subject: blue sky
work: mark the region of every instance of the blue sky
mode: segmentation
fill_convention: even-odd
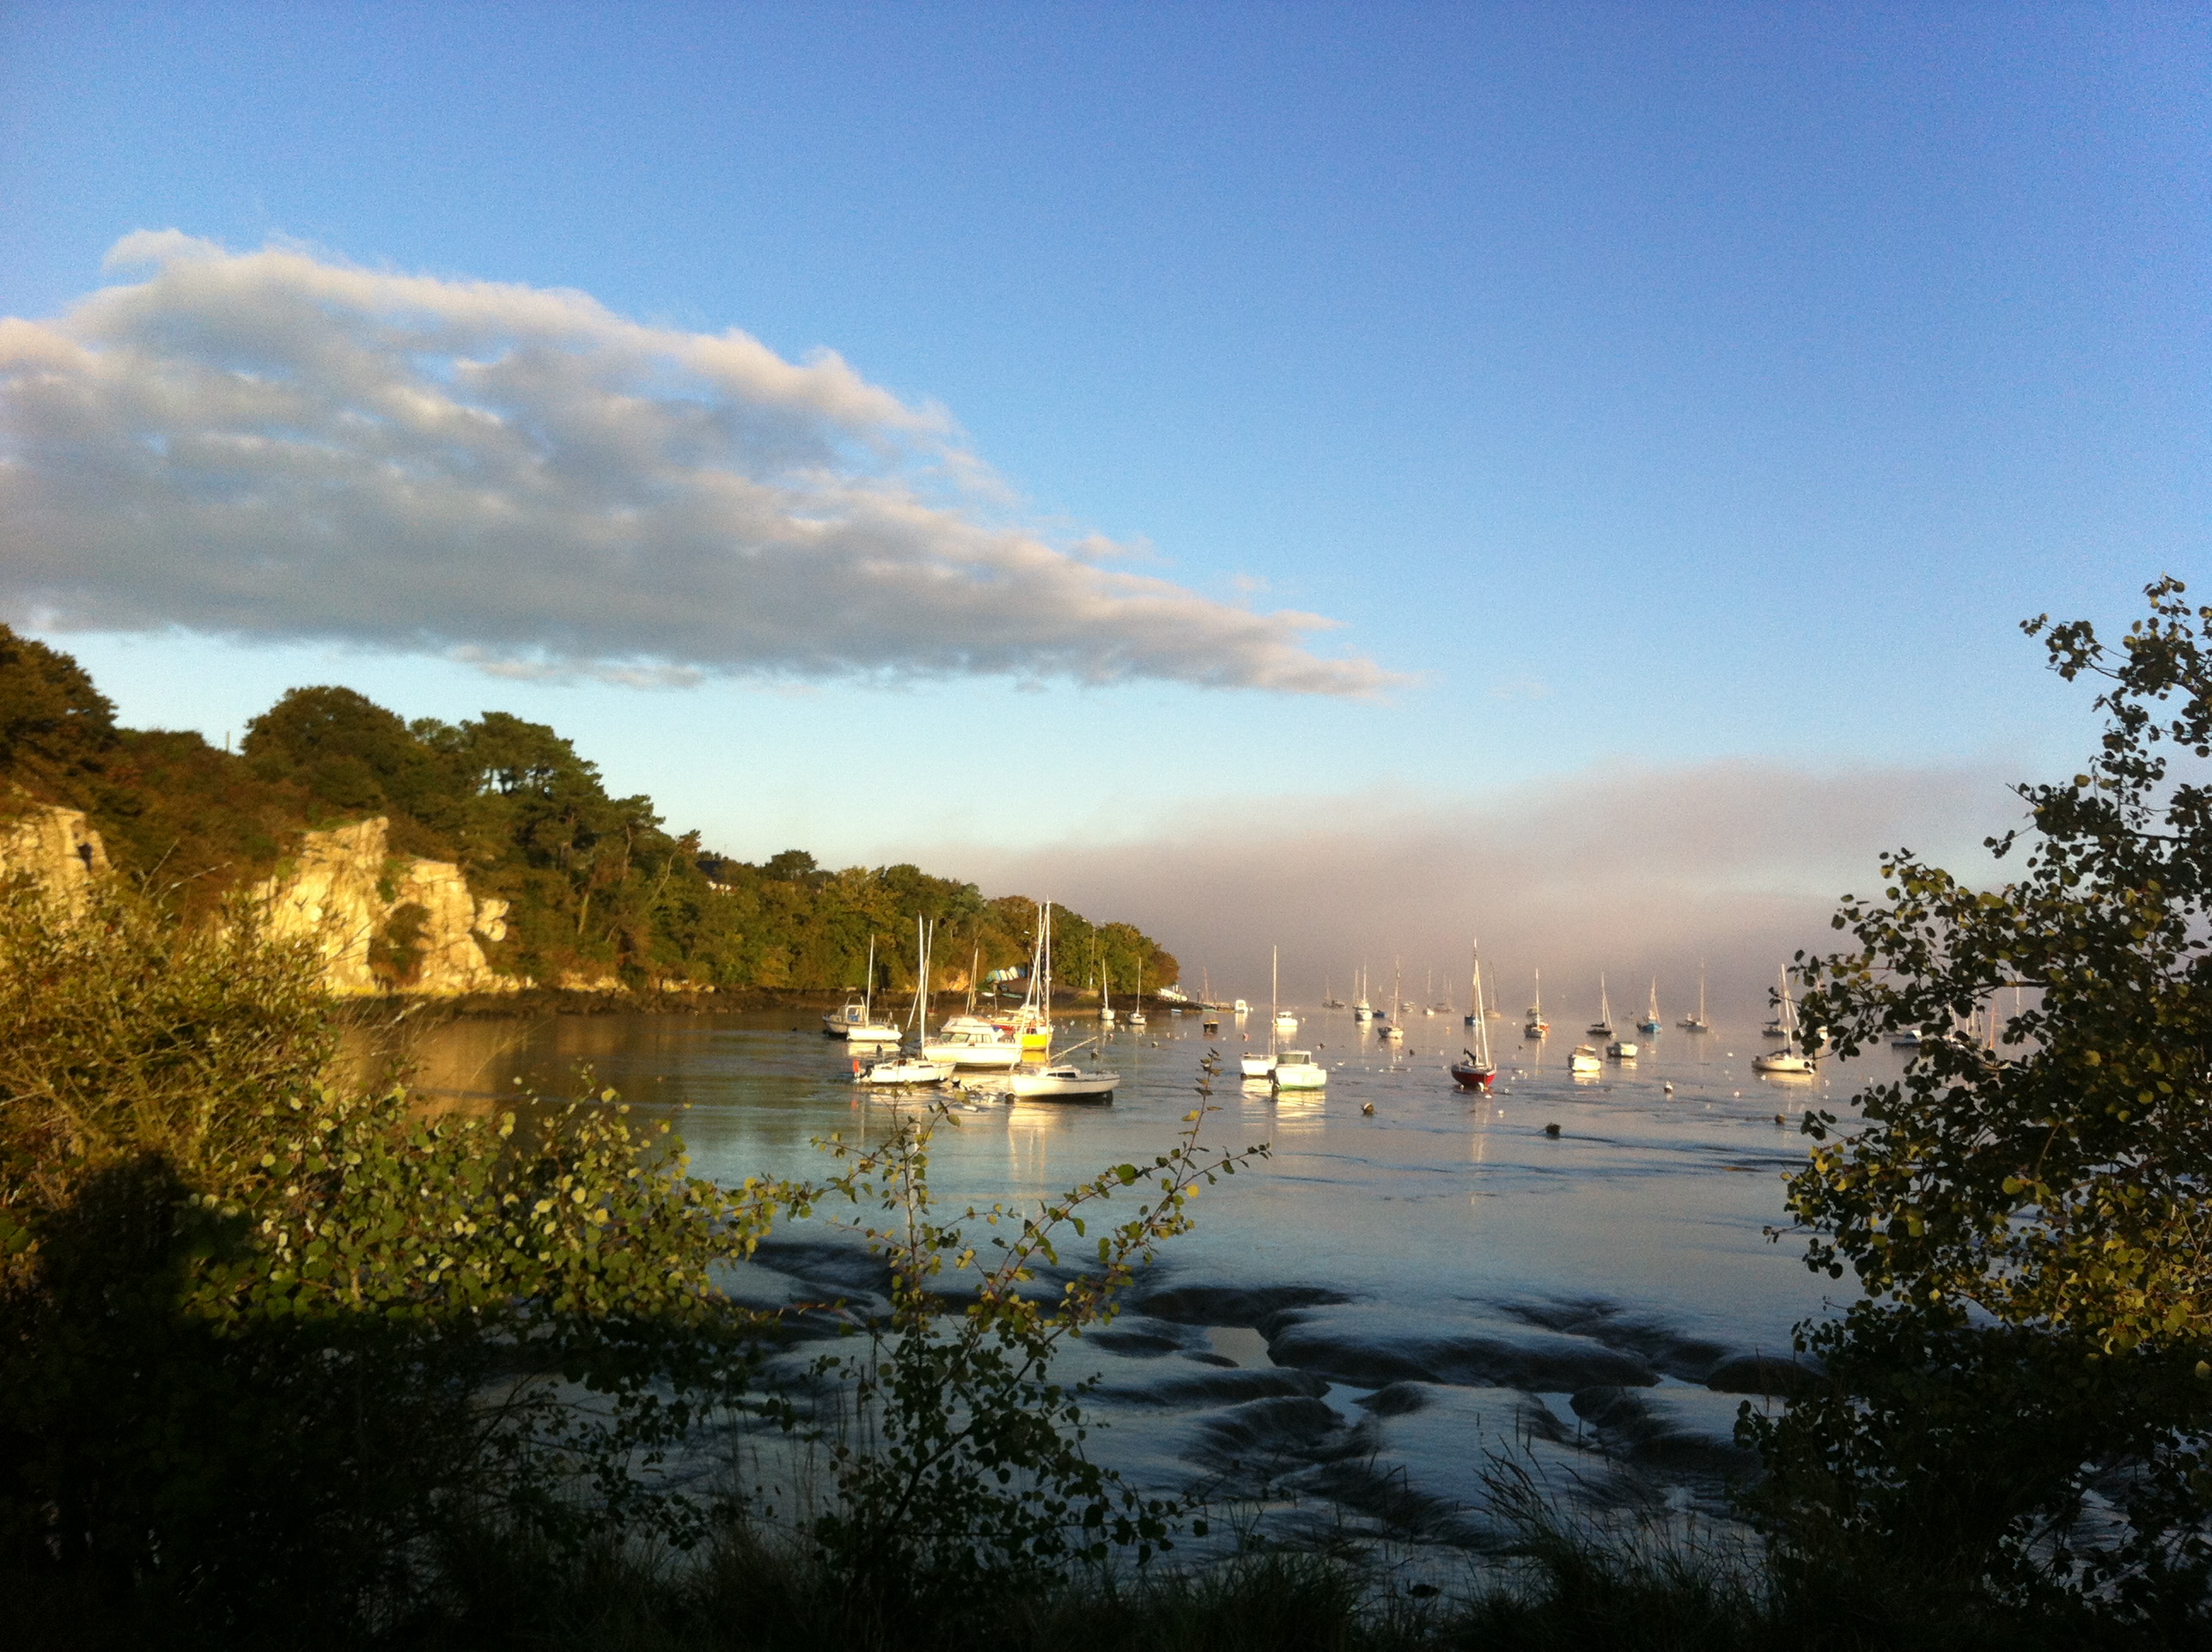
[[[1407,679],[1370,697],[1195,684],[1183,665],[1103,683],[908,661],[890,621],[860,677],[710,658],[696,687],[488,677],[452,656],[476,609],[429,645],[301,609],[229,629],[179,583],[118,589],[166,552],[135,541],[94,602],[55,604],[55,564],[13,580],[0,601],[90,664],[131,720],[226,731],[301,680],[347,680],[410,714],[465,715],[495,704],[556,724],[610,772],[741,854],[805,842],[833,858],[1178,837],[1245,799],[1331,812],[1377,795],[1474,805],[1509,787],[1746,760],[1793,772],[1879,769],[1906,797],[1918,772],[2066,765],[2087,724],[2014,628],[2035,611],[2124,619],[2151,576],[2207,571],[2207,95],[2212,28],[2193,7],[82,6],[40,4],[0,17],[0,314],[49,324],[95,289],[147,278],[102,258],[133,232],[174,229],[241,257],[277,242],[328,268],[570,290],[672,336],[742,331],[792,363],[826,349],[907,410],[940,410],[948,444],[995,477],[955,513],[1060,547],[1103,534],[1130,567],[1190,593],[1201,632],[1229,610],[1301,610],[1339,623],[1295,646]],[[1036,786],[961,781],[958,756],[1035,730]]]

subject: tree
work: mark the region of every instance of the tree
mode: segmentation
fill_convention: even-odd
[[[1836,1278],[1852,1270],[1869,1296],[1843,1319],[1803,1333],[1837,1381],[1760,1436],[1776,1478],[1768,1504],[1788,1552],[1861,1546],[1892,1566],[1930,1564],[1931,1545],[1953,1576],[2022,1603],[2052,1591],[2196,1621],[2212,1563],[2203,1521],[2211,1507],[2212,1309],[2212,792],[2197,765],[2212,754],[2212,607],[2191,608],[2172,578],[2148,586],[2150,614],[2110,646],[2085,622],[2027,621],[2062,678],[2100,680],[2106,726],[2098,754],[2066,783],[2018,786],[2031,823],[1988,841],[2020,872],[2001,889],[1981,890],[1902,850],[1885,860],[1881,902],[1847,896],[1832,922],[1855,937],[1855,950],[1801,962],[1806,1024],[1824,1028],[1843,1061],[1900,1031],[1922,1041],[1902,1078],[1862,1092],[1863,1128],[1814,1111],[1804,1125],[1819,1146],[1788,1187],[1790,1211],[1812,1233],[1808,1264]],[[2127,1514],[2126,1528],[2100,1540],[2074,1526],[2093,1488]],[[1939,1486],[1950,1512],[1931,1527],[1929,1501]]]
[[[96,768],[117,741],[112,706],[74,659],[0,624],[0,776],[22,775],[35,781],[63,782]]]

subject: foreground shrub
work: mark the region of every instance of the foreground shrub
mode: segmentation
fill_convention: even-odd
[[[307,955],[264,942],[243,911],[222,929],[185,932],[112,887],[72,915],[20,880],[0,892],[0,1559],[21,1595],[62,1614],[118,1604],[178,1633],[383,1620],[420,1594],[440,1531],[492,1508],[510,1527],[559,1544],[611,1528],[696,1542],[713,1509],[659,1473],[691,1430],[742,1393],[762,1321],[714,1288],[714,1265],[744,1255],[796,1189],[753,1183],[732,1193],[692,1176],[666,1127],[640,1132],[608,1096],[536,1119],[427,1114],[401,1094],[349,1097],[321,1083],[332,1036]]]

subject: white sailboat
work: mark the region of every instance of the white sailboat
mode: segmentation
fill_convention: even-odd
[[[1706,1018],[1706,967],[1702,959],[1700,964],[1698,1007],[1696,1015],[1686,1017],[1678,1023],[1682,1029],[1693,1033],[1704,1033],[1711,1030],[1710,1024]]]
[[[1143,964],[1140,957],[1138,969],[1136,1004],[1126,1019],[1130,1026],[1140,1028],[1147,1024],[1143,1005]]]
[[[1523,1031],[1523,1038],[1540,1040],[1547,1036],[1550,1029],[1549,1023],[1543,1017],[1540,993],[1540,968],[1534,971],[1534,1000],[1526,1013]]]
[[[1492,1055],[1482,994],[1478,945],[1471,944],[1471,1007],[1466,1023],[1474,1029],[1474,1046],[1464,1051],[1464,1061],[1452,1063],[1449,1070],[1455,1083],[1464,1089],[1487,1090],[1494,1081],[1497,1068]]]
[[[1375,1012],[1368,996],[1367,973],[1366,966],[1363,964],[1358,972],[1358,996],[1352,1008],[1353,1016],[1356,1023],[1371,1023],[1375,1017]]]
[[[1402,1000],[1402,970],[1394,963],[1394,978],[1393,994],[1389,1015],[1377,1028],[1377,1036],[1390,1043],[1403,1043],[1404,1035],[1401,1021],[1404,1007]]]
[[[1778,975],[1778,1013],[1772,1024],[1773,1035],[1780,1039],[1780,1048],[1754,1057],[1752,1065],[1755,1072],[1777,1076],[1807,1077],[1814,1073],[1814,1060],[1802,1050],[1795,1002],[1789,989],[1786,966]]]
[[[855,1059],[855,1081],[877,1085],[908,1086],[937,1084],[950,1078],[955,1070],[952,1063],[933,1060],[927,1056],[927,1005],[931,937],[929,926],[917,915],[917,981],[912,1021],[915,1054],[900,1054],[865,1066]]]
[[[1079,1102],[1109,1102],[1119,1083],[1118,1072],[1103,1070],[1083,1071],[1069,1061],[1052,1062],[1049,1049],[1052,978],[1050,902],[1041,908],[1036,954],[1038,964],[1032,973],[1032,986],[1042,1011],[1042,1025],[1047,1041],[1042,1058],[1034,1065],[1025,1062],[1007,1072],[1006,1084],[1009,1093],[1019,1099]]]
[[[1586,1028],[1586,1034],[1590,1036],[1610,1038],[1613,1033],[1609,1005],[1605,976],[1601,971],[1601,1012],[1597,1020]]]
[[[1248,1053],[1240,1057],[1241,1072],[1248,1079],[1270,1078],[1276,1063],[1275,999],[1279,993],[1279,947],[1273,950],[1271,955],[1271,1016],[1268,1048],[1265,1055]]]
[[[870,934],[866,979],[862,999],[848,1002],[840,1010],[824,1013],[821,1017],[825,1036],[854,1042],[896,1044],[901,1037],[896,1028],[877,1020],[872,1012],[872,990],[875,937]]]
[[[1103,1024],[1111,1024],[1115,1018],[1110,1000],[1110,972],[1102,951],[1099,955],[1099,975],[1101,999],[1098,1018]]]
[[[1651,981],[1646,1017],[1638,1024],[1638,1029],[1648,1036],[1656,1036],[1662,1029],[1663,1025],[1656,999],[1656,975]]]

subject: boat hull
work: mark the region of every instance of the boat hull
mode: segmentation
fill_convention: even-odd
[[[1327,1087],[1327,1071],[1317,1064],[1277,1065],[1271,1076],[1276,1090],[1317,1090]]]
[[[951,1064],[921,1059],[902,1059],[876,1062],[861,1067],[856,1061],[855,1082],[871,1085],[907,1087],[939,1084],[953,1075]]]
[[[1488,1090],[1494,1082],[1497,1069],[1475,1064],[1453,1063],[1449,1070],[1455,1084],[1465,1090]]]
[[[1079,1102],[1103,1102],[1110,1100],[1119,1083],[1119,1073],[1103,1071],[1091,1072],[1052,1071],[1024,1072],[1017,1070],[1008,1074],[1007,1090],[1015,1098],[1025,1100]]]

